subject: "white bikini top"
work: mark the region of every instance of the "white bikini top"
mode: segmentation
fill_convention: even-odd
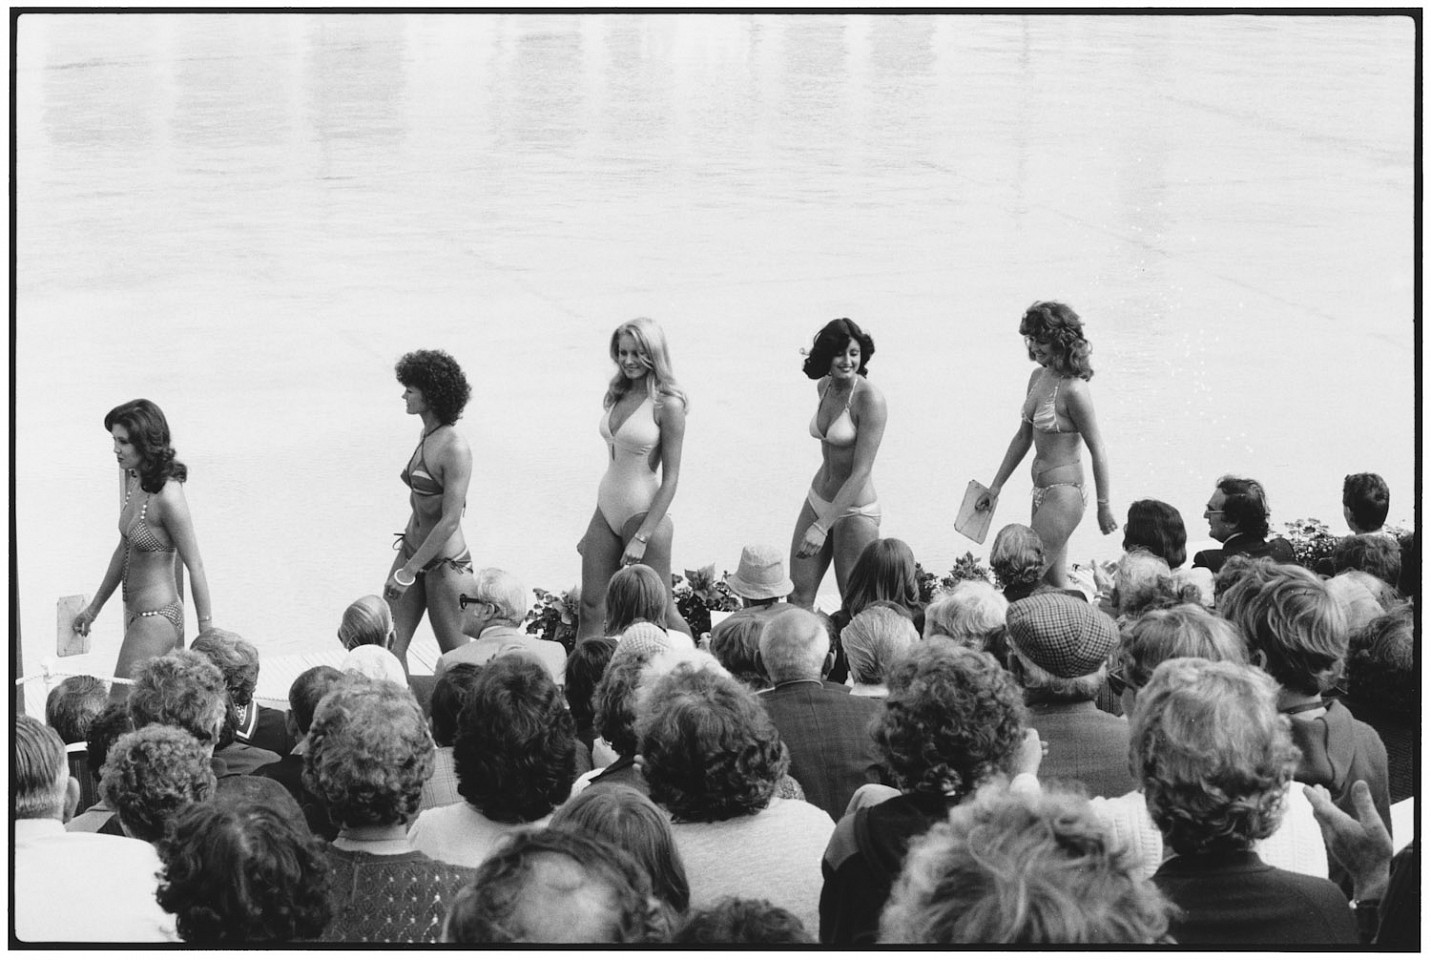
[[[836,447],[847,447],[853,445],[857,438],[857,429],[850,412],[850,407],[858,381],[856,381],[856,386],[851,388],[842,411],[830,424],[823,435],[818,428],[819,404],[810,424],[810,436]],[[820,395],[821,404],[830,387],[828,382]]]
[[[615,407],[603,412],[599,425],[599,431],[603,439],[623,453],[631,456],[647,457],[660,441],[660,427],[655,420],[654,403],[649,395],[626,419],[614,433],[611,429],[610,420]],[[649,408],[649,415],[642,415],[643,409]]]

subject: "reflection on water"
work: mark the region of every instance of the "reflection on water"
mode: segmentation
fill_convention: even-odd
[[[269,645],[326,642],[344,605],[379,586],[407,506],[397,474],[418,430],[402,413],[392,362],[419,345],[450,349],[474,381],[463,427],[478,454],[465,528],[479,563],[509,566],[535,586],[569,586],[605,455],[595,431],[611,327],[641,313],[663,323],[692,406],[676,516],[676,566],[733,566],[743,541],[786,542],[819,451],[803,434],[815,399],[796,352],[829,317],[851,315],[872,330],[891,420],[875,473],[888,535],[906,539],[931,570],[975,546],[952,532],[953,508],[969,477],[988,481],[1016,424],[1028,367],[1015,328],[1032,299],[1066,298],[1086,317],[1098,374],[1092,384],[1111,457],[1116,512],[1143,495],[1177,504],[1197,540],[1202,502],[1218,474],[1246,471],[1272,490],[1275,521],[1313,514],[1337,522],[1341,475],[1373,468],[1392,484],[1394,519],[1412,517],[1412,23],[1405,18],[655,15],[24,15],[18,32],[17,570],[27,646],[47,648],[53,598],[94,589],[112,547],[115,499],[101,414],[120,399],[149,395],[170,413],[221,622]],[[1027,464],[1010,483],[996,524],[1026,519]],[[1116,553],[1089,517],[1071,544],[1075,558]],[[101,644],[117,641],[118,612],[106,611],[96,628]]]

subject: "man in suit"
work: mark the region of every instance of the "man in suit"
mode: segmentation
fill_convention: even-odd
[[[558,686],[564,686],[565,649],[560,643],[542,640],[521,630],[521,624],[527,612],[528,592],[514,575],[498,568],[485,568],[477,571],[469,596],[464,590],[460,598],[463,611],[462,630],[472,641],[442,655],[435,666],[434,676],[439,677],[455,663],[485,664],[498,654],[513,648],[521,648],[535,655],[547,669]]]
[[[814,613],[794,607],[771,618],[762,630],[759,648],[762,668],[774,687],[758,694],[791,754],[790,775],[800,783],[809,802],[822,808],[836,821],[842,816],[853,792],[864,783],[879,783],[881,771],[875,745],[867,730],[871,720],[882,708],[882,701],[852,695],[821,682],[830,665],[830,639],[823,622]]]
[[[1048,752],[1039,769],[1040,779],[1082,780],[1091,796],[1117,797],[1137,788],[1128,767],[1129,736],[1127,720],[1097,710],[1094,700],[1106,679],[1107,661],[1119,638],[1113,619],[1086,601],[1060,592],[1030,595],[1010,605],[1007,612],[1007,640],[1013,676],[1021,683],[1030,714],[1029,723],[1048,744]]]
[[[1255,480],[1228,475],[1219,479],[1203,513],[1209,524],[1209,535],[1223,544],[1222,548],[1197,552],[1191,566],[1207,568],[1215,575],[1229,557],[1240,555],[1270,558],[1279,563],[1295,563],[1295,554],[1290,543],[1281,537],[1268,540],[1270,512],[1265,493],[1260,483]]]

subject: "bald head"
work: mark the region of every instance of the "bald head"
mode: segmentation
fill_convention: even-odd
[[[821,680],[830,646],[830,638],[823,621],[810,611],[796,608],[779,613],[770,619],[762,630],[759,645],[760,653],[765,672],[773,684],[802,680]]]

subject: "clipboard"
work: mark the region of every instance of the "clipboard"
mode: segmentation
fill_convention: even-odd
[[[91,649],[91,636],[82,636],[73,630],[72,625],[74,619],[87,604],[87,598],[83,594],[60,597],[57,603],[57,635],[56,652],[58,656],[63,657],[89,653]]]
[[[981,545],[985,542],[998,500],[993,500],[987,510],[979,511],[975,506],[981,497],[988,494],[988,489],[977,481],[970,480],[955,520],[955,530]]]

